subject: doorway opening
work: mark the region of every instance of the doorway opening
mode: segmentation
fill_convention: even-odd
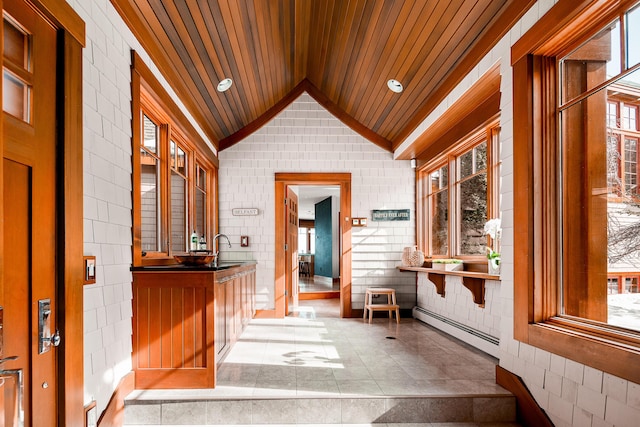
[[[298,270],[299,300],[332,299],[340,297],[340,235],[339,230],[340,186],[302,185],[291,187],[298,196],[299,217],[298,232],[298,256],[299,266]]]
[[[347,173],[276,173],[275,180],[276,212],[275,285],[276,317],[283,317],[290,312],[290,308],[297,305],[299,299],[324,298],[340,298],[340,317],[351,317],[351,225],[349,220],[351,215],[351,175]],[[316,204],[321,216],[333,218],[328,224],[315,223]],[[311,223],[309,209],[314,211],[314,217]]]

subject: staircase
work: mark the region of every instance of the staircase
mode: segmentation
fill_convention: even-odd
[[[202,426],[207,425],[312,425],[434,423],[462,423],[466,426],[487,425],[515,426],[515,399],[512,395],[506,394],[501,396],[444,396],[422,397],[318,397],[302,398],[298,397],[284,398],[232,398],[167,400],[129,399],[125,406],[125,426],[174,425]]]
[[[124,426],[285,425],[399,425],[412,423],[412,427],[457,423],[455,427],[488,426],[516,426],[516,403],[514,395],[495,383],[496,359],[414,319],[404,317],[398,325],[394,319],[374,318],[371,324],[360,319],[316,318],[314,312],[301,314],[283,319],[253,319],[218,368],[215,389],[177,390],[135,390],[125,400]]]

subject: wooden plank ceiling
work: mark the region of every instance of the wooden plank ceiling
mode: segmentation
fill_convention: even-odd
[[[391,152],[401,143],[530,6],[534,0],[161,0],[111,0],[114,5],[201,126],[220,150],[236,143],[260,127],[297,97],[302,91],[306,91],[345,123],[376,144]],[[399,80],[406,89],[400,94],[390,92],[386,82],[392,78]],[[217,83],[226,77],[233,78],[233,87],[222,94],[216,90]]]

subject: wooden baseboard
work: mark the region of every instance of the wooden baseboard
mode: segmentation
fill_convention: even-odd
[[[528,427],[553,427],[553,424],[545,412],[537,403],[520,377],[505,369],[497,365],[496,368],[496,383],[509,391],[516,397],[517,417],[518,424]]]
[[[255,314],[254,318],[276,318],[276,310],[256,310],[256,314]]]
[[[340,298],[340,291],[325,291],[323,292],[303,292],[298,294],[299,300],[308,300],[329,299],[335,299]]]
[[[128,394],[134,390],[135,378],[134,372],[130,372],[121,379],[112,396],[107,406],[99,418],[97,423],[98,427],[122,427],[124,423],[124,400]]]

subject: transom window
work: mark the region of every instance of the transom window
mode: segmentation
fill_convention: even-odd
[[[469,137],[421,168],[418,174],[418,182],[420,198],[419,208],[425,223],[421,228],[420,245],[429,257],[484,257],[489,244],[488,237],[484,233],[484,224],[499,213],[498,204],[492,205],[491,201],[497,201],[497,191],[494,196],[490,193],[498,186],[490,185],[499,165],[497,158],[498,126],[494,124]]]

